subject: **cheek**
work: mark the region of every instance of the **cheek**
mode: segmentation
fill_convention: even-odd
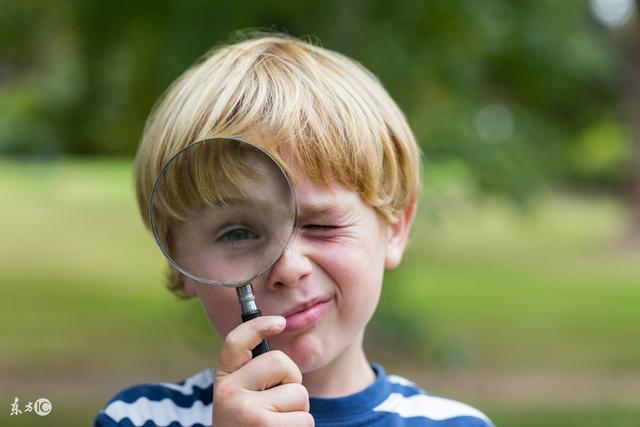
[[[331,278],[337,287],[341,315],[356,319],[367,322],[375,310],[380,294],[384,271],[384,251],[376,244],[372,242],[359,241],[347,244],[333,243],[314,248],[313,259]]]
[[[216,330],[222,337],[226,336],[229,332],[241,323],[241,312],[236,293],[234,289],[203,285],[197,285],[196,291],[202,305],[210,322]]]

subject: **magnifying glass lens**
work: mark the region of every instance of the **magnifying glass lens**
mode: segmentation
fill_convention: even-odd
[[[238,286],[248,283],[266,270],[279,258],[292,234],[295,221],[295,201],[290,184],[282,168],[270,155],[254,145],[233,138],[213,138],[192,144],[181,151],[165,164],[154,185],[150,202],[150,217],[154,235],[163,252],[173,266],[186,275],[202,283],[229,286]]]

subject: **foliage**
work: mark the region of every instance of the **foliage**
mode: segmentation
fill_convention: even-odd
[[[590,18],[587,1],[565,2],[554,1],[512,2],[506,0],[402,1],[255,1],[217,2],[157,0],[97,2],[73,0],[44,2],[28,1],[2,3],[0,12],[0,153],[48,158],[63,154],[133,155],[148,111],[169,83],[212,46],[229,40],[237,29],[260,28],[288,31],[354,57],[377,74],[407,115],[429,160],[435,163],[456,159],[469,170],[477,189],[523,197],[548,179],[563,182],[589,181],[617,187],[623,180],[629,141],[616,98],[619,91],[620,47]],[[592,134],[599,138],[594,147]]]

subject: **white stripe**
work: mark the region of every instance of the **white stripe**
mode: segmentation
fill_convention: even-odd
[[[389,381],[389,382],[399,384],[405,386],[414,387],[418,388],[416,384],[402,377],[394,375],[388,375],[387,377]]]
[[[129,418],[134,425],[141,426],[149,420],[159,426],[166,426],[175,421],[184,426],[190,426],[197,423],[207,426],[211,426],[212,416],[212,404],[205,405],[200,401],[195,401],[193,405],[189,408],[183,408],[175,405],[173,401],[167,398],[160,401],[151,401],[144,396],[132,403],[128,403],[121,401],[117,401],[113,402],[106,407],[104,411],[111,418],[118,422],[125,418]]]
[[[196,386],[202,389],[209,387],[213,381],[213,369],[206,369],[186,379],[183,385],[174,384],[170,383],[160,383],[156,384],[170,389],[180,392],[185,395],[193,394],[193,387]]]
[[[399,393],[391,393],[388,398],[374,409],[374,411],[396,413],[404,418],[415,417],[423,417],[438,421],[463,416],[477,417],[486,421],[491,425],[491,421],[481,412],[471,406],[455,401],[443,398],[421,394],[406,397]]]

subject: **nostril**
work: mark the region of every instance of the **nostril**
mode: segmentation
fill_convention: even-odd
[[[286,287],[286,285],[282,282],[278,282],[280,281],[276,282],[273,285],[274,288],[279,289]]]

